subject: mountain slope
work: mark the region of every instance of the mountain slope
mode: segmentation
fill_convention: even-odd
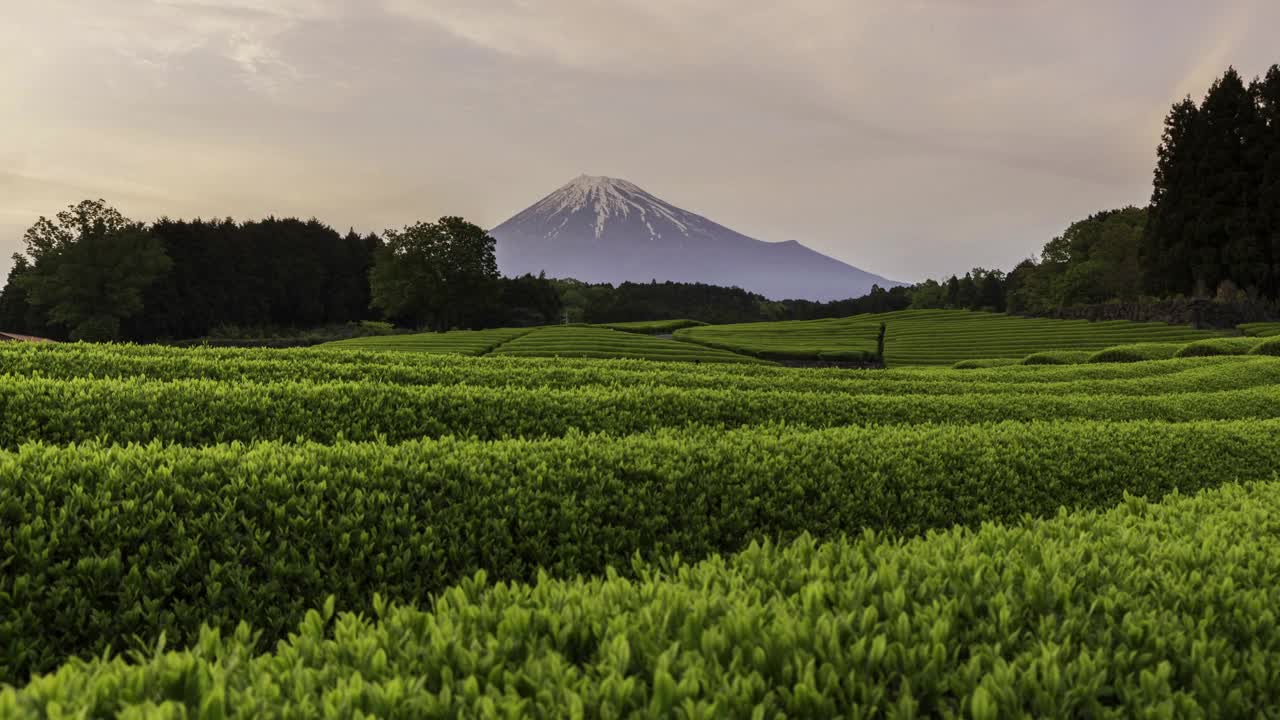
[[[774,299],[796,298],[830,300],[865,295],[874,283],[886,288],[900,284],[823,255],[795,241],[771,243],[753,239],[660,199],[624,179],[581,175],[489,232],[496,240],[499,269],[507,275],[544,271],[551,277],[570,277],[589,282],[647,282],[651,279],[738,286]]]

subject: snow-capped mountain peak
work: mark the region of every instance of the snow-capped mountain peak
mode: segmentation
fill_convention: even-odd
[[[652,238],[662,238],[664,231],[671,232],[672,228],[685,235],[689,232],[690,214],[650,194],[631,182],[617,178],[582,174],[507,222],[517,224],[537,217],[547,225],[546,237],[554,237],[568,224],[571,217],[586,212],[594,215],[593,229],[596,238],[602,237],[611,221],[633,219],[645,226]]]
[[[737,286],[777,299],[790,298],[829,299],[856,297],[868,292],[873,283],[887,288],[897,284],[816,252],[795,241],[774,244],[753,239],[661,199],[625,179],[581,174],[489,232],[497,241],[498,268],[508,275],[545,271],[551,276],[594,282],[649,281],[653,279]]]

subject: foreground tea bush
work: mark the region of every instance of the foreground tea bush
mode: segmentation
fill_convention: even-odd
[[[378,444],[225,446],[212,448],[28,446],[0,458],[0,647],[0,681],[47,669],[69,657],[128,647],[130,637],[166,634],[172,643],[188,643],[202,621],[227,629],[247,619],[273,643],[330,593],[345,607],[360,607],[375,591],[397,600],[419,600],[481,569],[497,579],[529,579],[541,568],[561,577],[627,566],[637,553],[651,558],[676,552],[689,559],[741,549],[753,540],[794,537],[804,532],[828,538],[868,528],[909,535],[933,528],[1051,514],[1061,507],[1106,507],[1118,502],[1126,491],[1152,497],[1244,479],[1269,478],[1280,464],[1280,421],[1243,423],[1045,423],[966,427],[841,428],[814,433],[772,428],[728,432],[699,431],[619,438],[578,436],[544,442],[416,442],[393,447]]]
[[[261,657],[247,625],[228,637],[206,630],[189,650],[151,652],[131,662],[119,659],[72,663],[19,689],[0,690],[0,716],[38,719],[54,713],[98,716],[147,711],[168,717],[475,716],[582,717],[912,717],[1257,717],[1280,704],[1280,584],[1280,483],[1223,488],[1154,505],[1132,497],[1110,512],[1069,514],[1020,526],[957,529],[906,542],[868,532],[855,540],[819,545],[806,537],[786,547],[754,546],[735,557],[605,578],[489,586],[482,574],[438,596],[428,609],[389,606],[375,598],[376,617],[311,611],[288,640]]]

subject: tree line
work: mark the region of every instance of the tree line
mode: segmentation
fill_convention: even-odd
[[[344,235],[317,220],[289,218],[248,221],[162,218],[149,224],[132,221],[101,200],[80,202],[50,218],[41,217],[24,235],[25,252],[18,254],[0,297],[0,329],[66,340],[168,341],[212,336],[258,337],[382,319],[402,328],[434,331],[551,324],[563,321],[594,322],[689,318],[716,323],[833,317],[901,309],[911,302],[906,288],[875,289],[865,297],[825,303],[796,300],[773,301],[740,288],[669,282],[598,284],[531,276],[503,278],[496,268],[494,239],[479,227],[457,216],[364,235],[351,231]]]
[[[593,284],[571,279],[554,280],[563,301],[567,319],[574,322],[602,323],[689,318],[715,324],[785,320],[800,320],[830,318],[905,309],[910,303],[909,288],[901,285],[887,290],[874,285],[869,294],[860,297],[826,302],[792,299],[776,301],[738,287],[727,287],[698,283],[652,281],[648,283],[625,282],[616,286],[605,283]]]
[[[1018,312],[1043,312],[1068,306],[1150,298],[1209,297],[1225,300],[1280,300],[1280,66],[1273,65],[1265,75],[1246,84],[1234,67],[1215,80],[1199,105],[1189,97],[1171,106],[1159,145],[1150,206],[1102,211],[1074,223],[1044,246],[1038,258],[1026,259],[1008,272],[978,268],[964,276],[920,283],[911,292],[912,308],[948,307]]]
[[[17,254],[0,298],[0,328],[58,339],[153,341],[203,337],[225,327],[253,328],[262,333],[383,319],[411,328],[438,329],[552,323],[562,312],[556,288],[545,277],[499,277],[493,259],[493,241],[482,229],[453,216],[378,234],[340,233],[317,220],[267,218],[257,221],[161,219],[151,224],[132,221],[101,200],[80,202],[50,218],[41,217],[24,235],[25,252]]]

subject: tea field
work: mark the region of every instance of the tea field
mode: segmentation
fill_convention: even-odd
[[[886,325],[885,359],[889,366],[948,365],[964,360],[988,358],[1019,358],[1043,350],[1101,350],[1115,345],[1141,343],[1182,343],[1219,336],[1224,333],[1162,323],[1068,321],[959,310],[908,310],[825,320],[755,323],[696,327],[675,331],[676,339],[761,357],[814,358],[876,352],[876,337],[880,322]]]
[[[768,362],[753,357],[691,343],[678,342],[655,336],[699,324],[688,320],[645,322],[593,326],[573,325],[474,331],[456,331],[358,338],[327,343],[322,347],[347,350],[394,350],[429,353],[452,353],[468,355],[506,355],[511,356],[616,359],[640,359],[691,362],[752,363]]]
[[[1066,364],[1138,362],[1179,358],[1243,355],[1280,355],[1280,339],[1264,335],[1246,335],[1239,337],[1217,337],[1189,342],[1161,342],[1137,343],[1113,346],[1096,351],[1064,350],[1039,351],[1022,358],[984,358],[965,360],[953,364],[953,369],[968,369],[998,367],[1014,365],[1062,365]]]
[[[875,359],[880,323],[887,328],[885,359],[891,367],[951,365],[963,361],[1011,361],[1043,351],[1096,353],[1109,348],[1128,345],[1167,346],[1171,353],[1187,343],[1230,335],[1222,331],[1205,331],[1162,323],[1062,321],[958,310],[908,310],[838,319],[710,325],[689,320],[673,320],[592,325],[576,325],[368,337],[327,343],[323,347],[348,350],[400,350],[433,353],[713,362],[828,361],[865,361]],[[1263,337],[1280,330],[1280,323],[1253,323],[1239,328],[1246,336]]]
[[[373,338],[341,346],[285,350],[70,344],[0,346],[0,717],[754,717],[1261,716],[1280,703],[1280,475],[1280,360],[1257,337],[1247,353],[1180,350],[1215,335],[1168,327],[1098,331],[1106,345],[1004,344],[1012,364],[989,368],[899,367],[878,371],[786,367],[759,361],[768,342],[728,352],[621,330],[585,327]],[[1024,363],[1014,350],[1090,352],[1137,342],[1177,346],[1174,352],[1135,362]],[[586,341],[630,359],[574,357]],[[649,342],[688,348],[663,357]]]

